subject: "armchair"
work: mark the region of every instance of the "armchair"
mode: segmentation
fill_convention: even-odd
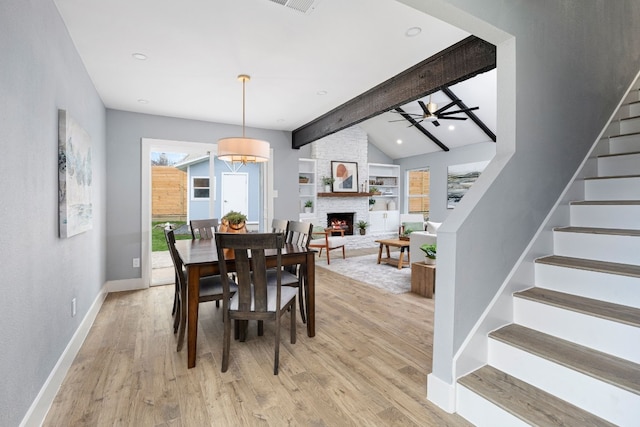
[[[327,264],[330,265],[330,250],[342,248],[343,259],[346,259],[345,249],[346,239],[344,236],[344,230],[341,230],[329,228],[326,229],[315,225],[312,232],[312,239],[307,246],[310,248],[320,248],[319,256],[322,256],[322,249],[326,249],[327,260]],[[336,233],[340,232],[340,236],[333,236],[334,231]]]

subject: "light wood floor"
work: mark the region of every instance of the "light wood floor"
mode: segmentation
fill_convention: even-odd
[[[465,426],[470,425],[457,415],[449,415],[426,400],[426,376],[431,370],[434,301],[412,294],[393,295],[318,267],[316,294],[316,337],[307,337],[305,327],[298,318],[297,343],[293,345],[288,341],[289,327],[285,316],[282,327],[279,376],[273,376],[273,326],[266,322],[264,337],[257,337],[254,324],[246,343],[232,341],[229,371],[221,374],[222,330],[221,312],[213,302],[200,304],[197,367],[187,370],[186,349],[177,354],[172,326],[173,286],[161,286],[144,290],[109,294],[85,342],[70,369],[45,421],[44,426],[254,426]],[[374,251],[350,251],[350,257]],[[320,267],[326,262],[324,257],[317,263]]]

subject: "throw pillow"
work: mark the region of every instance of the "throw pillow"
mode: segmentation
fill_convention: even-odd
[[[437,231],[440,226],[442,223],[433,222],[431,221],[427,221],[427,232],[431,234],[437,234]]]
[[[402,224],[403,228],[404,226],[405,234],[407,230],[416,231],[423,231],[424,226],[422,222],[403,222]]]

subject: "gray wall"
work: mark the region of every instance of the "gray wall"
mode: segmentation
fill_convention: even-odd
[[[20,423],[105,282],[106,237],[105,226],[106,186],[105,137],[105,110],[70,39],[57,10],[51,0],[3,0],[0,5],[0,133],[2,186],[0,210],[0,279],[2,295],[0,338],[0,426],[15,426]],[[57,163],[58,109],[65,109],[91,136],[93,184],[93,229],[65,240],[58,238]],[[71,318],[71,299],[77,297],[77,315]]]
[[[240,126],[141,114],[107,109],[107,231],[107,280],[116,280],[136,278],[141,277],[141,269],[132,267],[131,258],[141,257],[141,169],[141,138],[147,138],[208,143],[216,143],[220,138],[240,135],[242,131]],[[297,183],[297,163],[299,151],[291,149],[291,132],[246,128],[246,135],[269,141],[274,152],[274,188],[278,189],[279,197],[275,199],[274,217],[290,217],[291,212],[298,212]]]
[[[400,165],[403,188],[406,188],[406,171],[428,167],[430,172],[430,212],[429,219],[436,222],[443,222],[453,210],[447,209],[447,172],[449,166],[482,161],[491,160],[494,156],[496,152],[496,144],[492,142],[487,142],[462,147],[445,152],[444,151],[395,160],[395,164]],[[403,197],[401,201],[401,211],[406,213],[407,209],[403,208],[406,202]]]
[[[450,262],[438,272],[434,345],[433,374],[446,383],[452,383],[452,359],[553,205],[602,129],[640,68],[640,3],[636,0],[551,1],[455,0],[441,1],[399,0],[425,12],[444,19],[480,36],[494,34],[493,27],[515,36],[515,103],[511,105],[500,97],[500,59],[504,51],[498,45],[498,152],[505,162],[503,168],[494,163],[484,173],[490,181],[482,198],[466,205],[459,211],[465,200],[452,213],[439,232],[439,256],[449,257]],[[510,112],[515,112],[515,123],[506,123],[514,129],[514,140],[506,140],[500,132],[501,122]],[[483,27],[484,34],[477,34],[474,21],[458,11],[450,12],[452,5],[490,24],[492,28]]]

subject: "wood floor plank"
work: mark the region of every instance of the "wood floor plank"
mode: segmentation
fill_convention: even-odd
[[[280,348],[280,375],[273,376],[274,328],[266,322],[264,336],[258,337],[253,323],[246,342],[232,341],[229,368],[225,374],[220,371],[222,348],[222,311],[212,303],[201,303],[198,330],[197,367],[187,370],[186,351],[176,352],[176,338],[172,329],[173,285],[156,287],[145,290],[110,294],[105,301],[45,420],[44,425],[105,426],[121,425],[150,426],[270,426],[293,425],[318,426],[469,426],[468,422],[456,415],[447,414],[426,400],[426,377],[431,368],[434,301],[412,294],[393,295],[355,280],[345,278],[323,268],[320,263],[316,271],[316,336],[310,339],[298,315],[296,344],[289,344],[289,323],[286,315],[283,319]],[[377,247],[370,250],[349,251],[349,257],[377,252]]]

